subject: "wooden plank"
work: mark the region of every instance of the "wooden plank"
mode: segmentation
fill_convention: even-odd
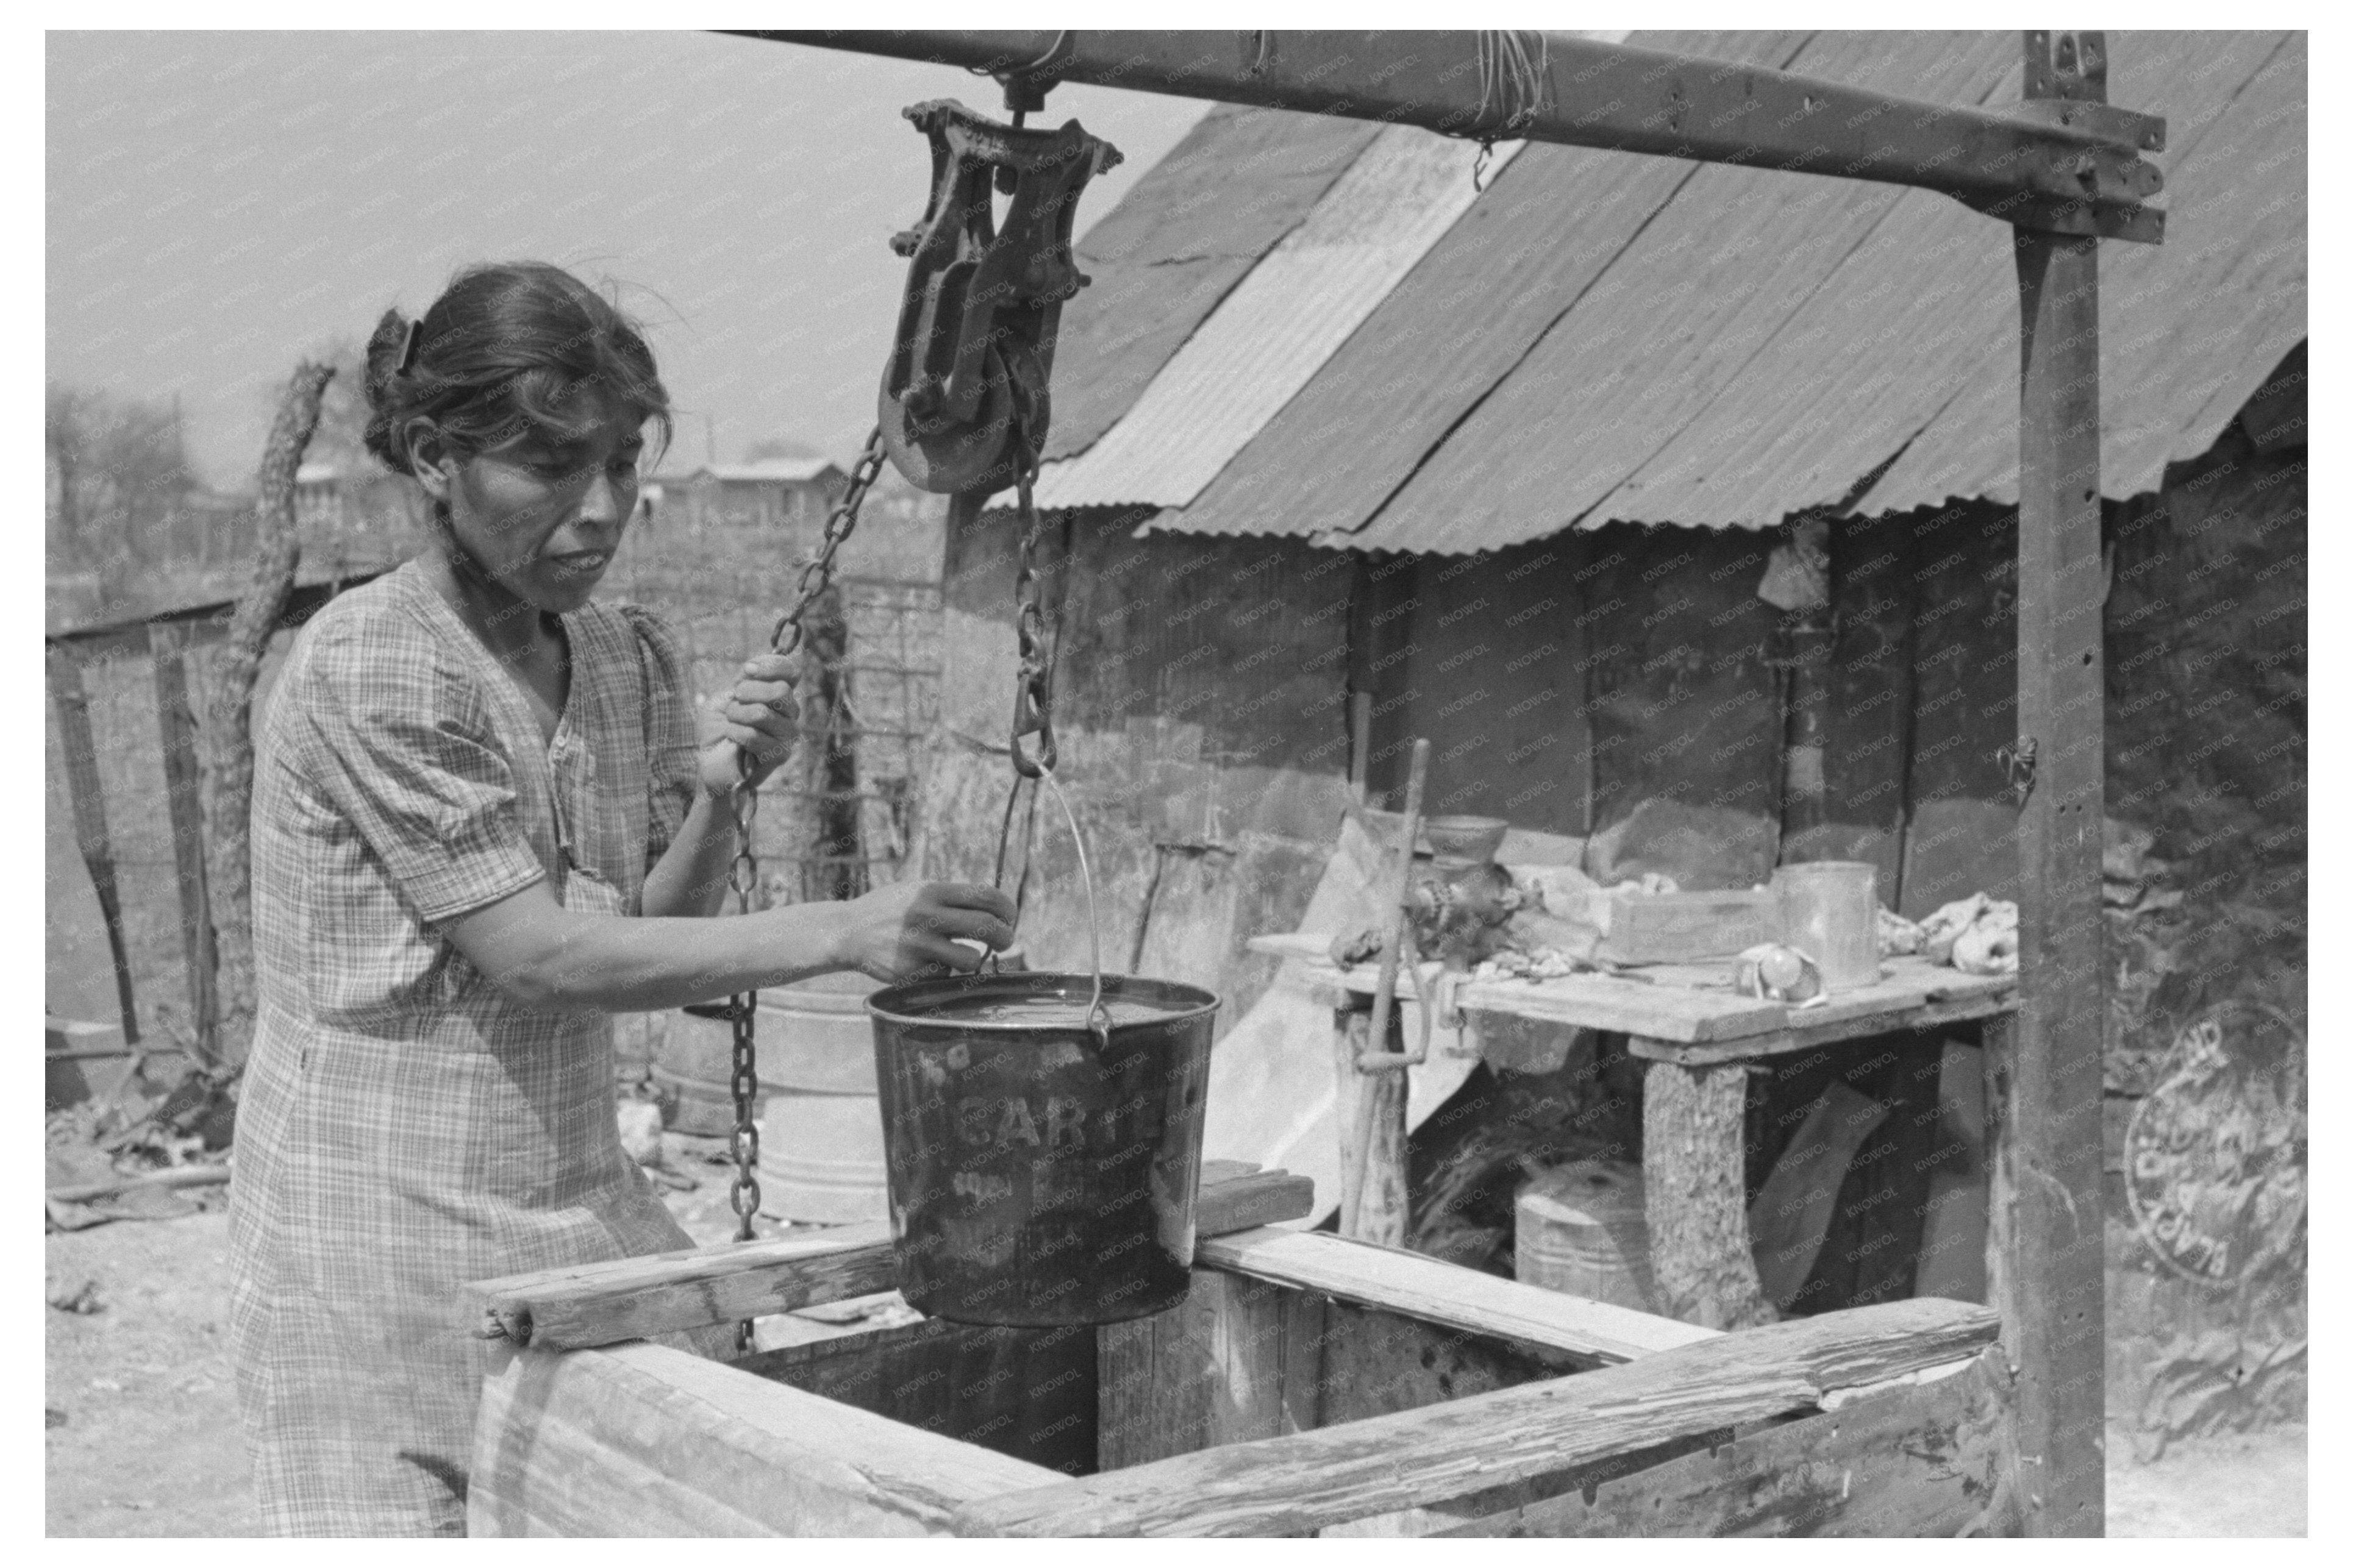
[[[923,1432],[968,1442],[1067,1475],[1092,1473],[1097,1467],[1097,1331],[1086,1324],[1043,1328],[964,1324],[928,1318],[913,1324],[764,1352],[731,1363],[737,1371],[846,1404]]]
[[[213,929],[207,893],[196,727],[189,697],[185,655],[189,635],[185,623],[150,622],[148,638],[153,664],[160,736],[187,970],[190,1021],[198,1055],[206,1061],[218,1061],[218,1015]]]
[[[1763,1296],[1750,1247],[1744,1179],[1746,1071],[1742,1067],[1689,1068],[1654,1061],[1646,1070],[1643,1093],[1644,1202],[1657,1304],[1672,1316],[1717,1330],[1773,1321],[1775,1311]]]
[[[762,1242],[674,1251],[585,1266],[535,1271],[474,1282],[465,1289],[484,1314],[482,1333],[543,1348],[584,1349],[894,1289],[900,1281],[888,1225],[878,1222]],[[1313,1184],[1308,1178],[1273,1170],[1204,1185],[1195,1205],[1197,1237],[1307,1215],[1314,1206]]]
[[[112,852],[80,664],[74,653],[52,645],[47,652],[47,679],[57,710],[77,844],[92,880],[111,955],[124,1044],[138,1045],[140,1035]]]
[[[470,1479],[467,1530],[476,1536],[755,1535],[860,1536],[944,1534],[959,1505],[1060,1479],[1056,1472],[910,1426],[667,1347],[634,1344],[559,1354],[537,1350],[505,1352],[485,1381]]]
[[[1318,1333],[1322,1359],[1314,1373],[1318,1392],[1315,1426],[1327,1427],[1556,1377],[1582,1363],[1582,1357],[1335,1300],[1329,1301]]]
[[[1596,1485],[1590,1491],[1570,1490],[1434,1533],[1489,1537],[1925,1537],[1967,1533],[1983,1519],[1993,1488],[1998,1430],[2007,1401],[2009,1378],[1998,1351],[1990,1350],[1932,1383],[1900,1383],[1823,1414],[1770,1426],[1717,1447]]]
[[[1186,1302],[1151,1317],[1098,1329],[1098,1468],[1105,1470],[1141,1464],[1201,1448],[1275,1436],[1296,1427],[1286,1424],[1284,1411],[1286,1308],[1293,1293],[1261,1281],[1198,1268]]]
[[[1849,1019],[1719,1042],[1688,1044],[1630,1036],[1629,1053],[1642,1058],[1695,1067],[1749,1061],[1810,1051],[1829,1045],[1876,1034],[1932,1029],[1948,1024],[1981,1020],[2008,1015],[2016,1009],[2016,993],[2007,988],[1935,1003],[1924,1007],[1860,1020]]]
[[[1629,970],[1625,975],[1586,974],[1538,981],[1500,980],[1472,982],[1461,988],[1459,1005],[1464,1012],[1486,1012],[1635,1035],[1673,1046],[1721,1042],[1735,1047],[1718,1056],[1776,1054],[1767,1037],[1787,1031],[1811,1043],[1945,1022],[1937,1011],[1981,1002],[1982,1010],[1953,1016],[1983,1016],[2010,1005],[2016,993],[2016,977],[1974,975],[1912,955],[1885,960],[1885,976],[1875,984],[1833,994],[1820,1005],[1799,1008],[1742,995],[1732,990],[1730,964],[1658,964]],[[1342,970],[1330,964],[1323,938],[1262,936],[1251,939],[1252,951],[1309,963],[1311,983],[1335,1005],[1349,1005],[1348,997],[1370,994],[1377,977],[1371,964]],[[1401,970],[1397,982],[1400,998],[1419,994],[1413,976]]]
[[[896,1289],[899,1278],[886,1223],[842,1226],[814,1237],[797,1237],[706,1249],[688,1249],[573,1268],[537,1271],[470,1283],[464,1290],[484,1313],[485,1330],[540,1349],[582,1349],[762,1315]]]
[[[1999,1282],[2005,1346],[2021,1375],[2015,1436],[2015,1495],[2029,1535],[2100,1535],[2104,1530],[2104,1264],[2100,1156],[2104,1003],[2101,905],[2105,760],[2100,467],[2098,243],[2019,229],[2014,237],[2021,324],[2017,668],[2019,735],[2035,748],[2020,819],[2021,1005],[2015,1030],[2000,1031],[1988,1068],[2008,1081],[1999,1101],[2008,1112],[1994,1131],[1991,1209],[2001,1214],[2010,1257]],[[2027,80],[2051,83],[2043,96],[2105,101],[2105,46],[2098,33],[2075,36],[2084,69],[2052,71],[2053,34],[2026,34]]]
[[[1280,1170],[1255,1173],[1224,1182],[1211,1183],[1207,1170],[1196,1200],[1196,1238],[1220,1236],[1309,1215],[1314,1208],[1314,1189],[1312,1178]]]
[[[1156,1317],[1100,1330],[1102,1468],[1109,1470],[1217,1447],[1363,1419],[1556,1376],[1580,1357],[1348,1303],[1254,1279],[1200,1269],[1185,1306]]]
[[[1198,1265],[1323,1294],[1443,1326],[1559,1351],[1584,1366],[1609,1365],[1718,1337],[1712,1330],[1502,1279],[1417,1254],[1330,1236],[1267,1228],[1202,1242],[1197,1253]]]
[[[1296,1534],[1412,1508],[1425,1508],[1685,1436],[1813,1408],[1833,1394],[1971,1357],[1995,1337],[1999,1324],[1989,1310],[1927,1298],[1820,1317],[1707,1340],[1626,1363],[1328,1428],[1203,1451],[1081,1480],[966,1504],[955,1517],[958,1534],[1034,1536]]]

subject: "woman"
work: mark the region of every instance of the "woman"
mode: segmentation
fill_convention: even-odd
[[[259,1007],[243,1097],[231,1206],[234,1354],[264,1521],[275,1533],[460,1534],[476,1401],[490,1352],[459,1298],[467,1280],[691,1246],[617,1141],[610,1014],[660,1009],[849,968],[886,980],[959,966],[1011,940],[1009,900],[985,887],[900,884],[847,903],[789,907],[716,921],[736,845],[727,799],[744,752],[763,776],[790,752],[797,712],[787,661],[771,654],[750,660],[723,708],[724,737],[699,750],[678,646],[645,612],[590,601],[634,507],[644,429],[669,430],[668,400],[643,338],[607,301],[557,268],[515,263],[463,272],[417,324],[387,312],[368,345],[369,449],[422,485],[433,506],[433,549],[331,604],[302,630],[280,674],[259,748],[252,834]]]

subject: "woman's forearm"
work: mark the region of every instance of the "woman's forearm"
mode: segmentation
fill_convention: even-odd
[[[707,917],[717,913],[726,905],[730,869],[735,856],[737,837],[729,804],[700,790],[677,837],[647,877],[641,891],[640,910],[647,917]]]
[[[566,911],[540,882],[453,924],[451,937],[478,970],[515,1000],[533,1010],[628,1012],[662,1010],[853,967],[840,904],[796,905],[717,920],[667,917],[618,918]]]

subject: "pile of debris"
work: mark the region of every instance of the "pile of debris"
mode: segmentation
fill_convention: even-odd
[[[77,1230],[115,1220],[173,1218],[215,1207],[225,1202],[235,1123],[237,1069],[191,1067],[175,1073],[157,1069],[155,1058],[142,1058],[112,1093],[51,1109],[46,1119],[45,1196],[47,1230]]]

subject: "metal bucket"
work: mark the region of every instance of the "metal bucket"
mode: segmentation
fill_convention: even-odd
[[[1005,973],[913,982],[870,997],[894,1240],[905,1300],[926,1314],[970,1323],[1040,1326],[1116,1321],[1148,1315],[1181,1303],[1188,1288],[1212,1028],[1219,997],[1194,985],[1106,974],[1103,999],[1113,1011],[1107,1049],[1084,1023],[1092,978],[1085,974]]]

